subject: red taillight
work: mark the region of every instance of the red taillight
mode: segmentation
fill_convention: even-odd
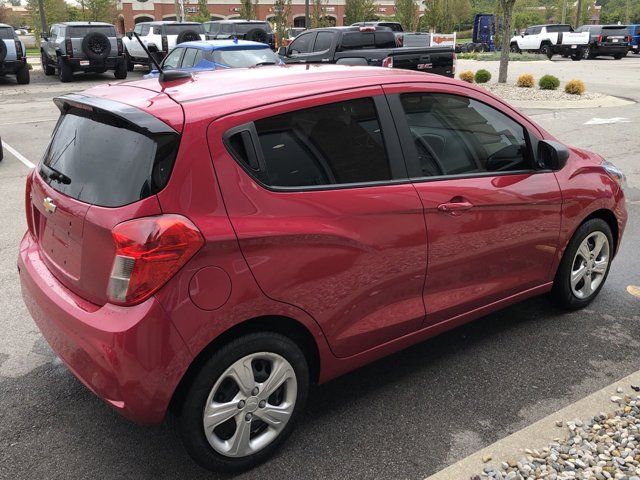
[[[391,68],[393,68],[393,57],[387,57],[383,59],[382,63],[382,67]]]
[[[602,37],[602,35],[598,35],[597,40],[597,42],[602,42],[603,35]]]
[[[162,41],[162,48],[163,52],[168,53],[169,48],[168,45],[168,40],[166,35],[163,35],[162,38],[161,43]]]
[[[625,38],[627,38],[627,42],[630,43],[632,42],[632,38],[630,35]]]
[[[117,49],[118,55],[122,55],[123,53],[123,45],[122,40],[121,38],[117,38]]]
[[[72,40],[69,38],[68,37],[65,41],[65,47],[67,54],[69,57],[73,57],[73,49]]]
[[[360,32],[375,32],[375,26],[360,26],[359,29]]]
[[[32,236],[35,236],[35,232],[33,222],[32,192],[32,172],[30,172],[26,179],[25,194],[25,211],[28,230]]]
[[[113,228],[112,234],[116,249],[107,295],[112,303],[124,305],[139,303],[160,289],[204,244],[204,239],[195,225],[183,216],[171,214],[136,219],[122,223]]]

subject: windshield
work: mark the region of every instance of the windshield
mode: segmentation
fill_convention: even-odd
[[[396,32],[400,32],[404,31],[400,23],[390,22],[379,22],[378,25],[383,27],[387,27],[391,29],[392,31]]]
[[[108,37],[116,37],[116,32],[114,26],[91,26],[75,26],[69,27],[69,35],[71,38],[84,37],[91,32],[98,32],[103,34]]]
[[[244,34],[255,28],[263,29],[269,33],[272,32],[270,24],[266,22],[262,23],[252,22],[254,23],[236,23],[236,29],[237,33],[241,33]]]
[[[343,34],[342,39],[342,50],[353,49],[382,48],[396,48],[396,41],[393,32],[389,31],[363,32],[357,31],[348,31]]]
[[[571,26],[567,25],[551,25],[546,27],[547,32],[551,33],[562,32],[568,32],[572,31],[572,30]]]
[[[260,64],[279,64],[279,58],[273,51],[268,48],[264,48],[262,49],[240,50],[218,50],[213,52],[213,60],[214,62],[236,68],[251,67]]]
[[[177,35],[184,31],[190,30],[202,34],[204,33],[204,28],[202,24],[170,24],[168,25],[164,25],[164,33],[167,35]]]

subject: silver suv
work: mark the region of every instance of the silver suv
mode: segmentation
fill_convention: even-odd
[[[30,80],[30,76],[26,59],[26,51],[24,45],[15,34],[13,27],[0,23],[0,76],[11,75],[16,75],[17,84],[28,84]]]
[[[102,73],[108,70],[113,70],[116,79],[126,79],[127,71],[122,39],[118,37],[114,26],[108,23],[96,22],[65,22],[51,25],[49,35],[42,34],[41,51],[42,65],[45,75],[52,75],[57,73],[62,82],[71,82],[75,71]]]

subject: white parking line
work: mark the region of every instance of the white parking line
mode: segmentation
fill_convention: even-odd
[[[430,476],[425,480],[466,480],[481,473],[486,465],[498,468],[501,461],[518,460],[526,456],[524,448],[542,448],[558,437],[565,438],[568,431],[566,424],[561,428],[556,427],[556,421],[572,421],[576,419],[586,420],[594,415],[615,410],[618,406],[610,401],[611,395],[618,395],[616,391],[618,387],[622,387],[625,393],[634,394],[629,387],[633,384],[640,384],[640,370],[590,395],[494,443]],[[486,458],[492,459],[487,463],[483,463]]]
[[[12,147],[4,141],[2,141],[2,144],[7,151],[9,152],[21,162],[26,166],[31,169],[35,168],[35,165],[25,157]]]

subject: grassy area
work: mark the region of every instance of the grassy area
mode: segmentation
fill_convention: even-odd
[[[37,47],[30,47],[26,48],[28,58],[29,57],[39,57],[40,55],[40,49]]]
[[[456,43],[459,44],[469,43],[473,40],[470,38],[456,38]]]
[[[457,54],[457,59],[465,59],[485,61],[500,61],[500,52],[489,52],[485,53],[473,52],[471,53],[461,53]],[[509,58],[510,61],[538,61],[547,60],[547,57],[544,55],[528,53],[510,53]]]

